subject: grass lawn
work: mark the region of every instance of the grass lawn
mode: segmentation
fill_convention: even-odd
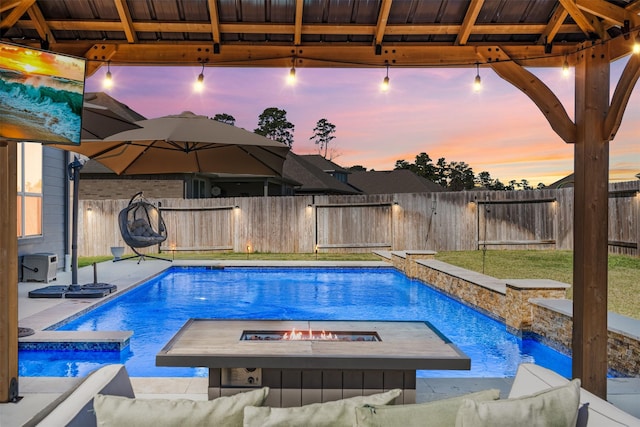
[[[483,251],[475,251],[462,251],[440,252],[436,255],[436,259],[497,278],[544,278],[572,284],[572,251],[516,251],[502,250],[486,251],[483,258]],[[609,255],[609,291],[608,310],[635,318],[640,319],[640,258],[620,255]],[[297,254],[253,253],[191,253],[177,252],[174,256],[168,253],[163,255],[169,258],[188,260],[274,260],[333,261],[380,261],[378,257],[370,253],[350,254],[320,253],[316,255],[307,253]],[[100,257],[80,257],[78,264],[81,267],[112,259],[111,255]],[[568,298],[572,298],[572,289],[568,290]]]
[[[253,253],[249,254],[237,252],[207,252],[203,253],[189,252],[177,252],[174,254],[168,253],[164,253],[160,255],[168,259],[185,260],[263,260],[310,261],[380,261],[380,258],[370,253],[356,253],[348,254],[326,253],[318,253],[317,255],[309,253],[290,254],[268,253]],[[78,263],[79,267],[88,266],[95,262],[101,262],[114,259],[112,256],[99,256],[97,257],[79,257]]]
[[[483,263],[483,251],[461,251],[439,252],[435,259],[501,279],[512,278],[522,279],[529,278],[540,278],[551,279],[566,283],[571,284],[573,279],[573,251],[528,251],[502,250],[486,251]],[[640,319],[640,258],[620,255],[609,255],[608,264],[608,310],[634,318]],[[572,287],[568,292],[568,298],[572,298]]]

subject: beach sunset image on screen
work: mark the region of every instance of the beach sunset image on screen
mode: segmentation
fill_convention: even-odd
[[[8,140],[80,144],[85,71],[85,59],[25,47],[8,43],[0,42],[0,140]]]

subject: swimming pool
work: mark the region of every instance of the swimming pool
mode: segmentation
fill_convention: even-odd
[[[534,362],[552,369],[566,377],[572,375],[570,358],[534,340],[519,338],[507,332],[505,325],[450,298],[416,280],[411,280],[393,268],[283,268],[229,267],[222,269],[172,267],[158,276],[62,326],[56,330],[104,331],[134,330],[129,347],[121,352],[19,351],[19,376],[82,376],[94,369],[107,363],[124,363],[131,376],[207,376],[205,368],[172,368],[155,366],[155,356],[189,318],[237,319],[344,320],[400,320],[429,321],[472,359],[472,371],[418,371],[419,377],[507,377],[515,375],[516,367],[523,362]]]

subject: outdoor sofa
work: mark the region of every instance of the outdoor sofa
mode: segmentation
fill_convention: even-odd
[[[235,426],[302,425],[308,427],[320,425],[334,426],[347,425],[369,426],[398,425],[404,427],[438,425],[464,426],[469,425],[522,425],[533,426],[540,425],[617,426],[640,426],[640,420],[579,387],[579,380],[570,381],[549,370],[533,364],[523,364],[519,367],[507,400],[498,398],[499,390],[488,390],[456,398],[418,404],[391,405],[401,390],[392,390],[374,395],[308,405],[296,408],[272,408],[261,406],[269,390],[264,388],[207,401],[150,399],[136,399],[126,370],[123,365],[111,365],[98,369],[34,417],[26,426],[92,426],[127,425],[160,427],[166,425],[178,425],[182,427],[197,425]]]

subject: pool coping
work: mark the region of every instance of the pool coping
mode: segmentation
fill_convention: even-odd
[[[22,351],[40,351],[44,350],[61,351],[69,350],[78,351],[121,351],[129,345],[133,331],[39,331],[32,335],[25,337],[19,339],[18,349]]]
[[[10,403],[0,405],[0,420],[9,420],[8,427],[23,425],[18,420],[24,419],[26,414],[33,414],[81,379],[77,377],[30,377],[20,376],[20,392],[24,398],[17,404]],[[489,388],[502,388],[507,395],[513,378],[417,378],[419,402],[434,400]],[[201,378],[133,377],[134,387],[137,397],[160,398],[182,397],[206,399],[206,393],[200,389],[206,386],[208,380]],[[19,326],[46,324],[44,328],[63,319],[63,312],[50,309],[64,302],[69,302],[73,300],[41,300],[29,299],[27,295],[29,290],[46,286],[46,283],[22,282],[18,284]],[[99,281],[117,284],[119,293],[171,267],[166,262],[147,260],[138,265],[134,261],[118,263],[118,268],[108,268],[106,274],[100,270]],[[640,378],[608,378],[608,400],[625,411],[639,415],[636,402],[640,394]],[[197,266],[205,265],[252,266],[255,262],[199,261],[180,262],[176,261],[172,265]],[[90,283],[93,279],[93,271],[91,267],[83,267],[78,271],[79,283]],[[71,271],[58,271],[55,284],[71,284]],[[360,262],[353,265],[393,267],[389,262]],[[85,309],[99,301],[83,301],[82,305]],[[196,392],[190,384],[195,383],[203,384]],[[268,266],[283,266],[283,262],[272,262]],[[310,262],[306,266],[317,266],[320,262]],[[332,266],[344,266],[344,264],[332,262]],[[110,261],[98,265],[111,266]],[[262,267],[266,263],[257,263]]]
[[[146,260],[137,265],[135,261],[119,263],[115,265],[107,261],[99,264],[102,267],[114,267],[101,272],[99,281],[117,285],[117,291],[98,299],[64,298],[48,299],[33,299],[28,297],[28,292],[47,285],[46,283],[28,282],[20,282],[18,286],[19,292],[19,310],[27,304],[40,305],[42,309],[19,319],[19,326],[34,330],[35,334],[17,339],[19,350],[81,350],[95,349],[106,351],[119,351],[128,346],[132,331],[57,331],[51,330],[105,303],[159,275],[173,267],[209,267],[213,268],[238,267],[253,267],[272,268],[287,267],[306,268],[313,267],[336,268],[362,267],[371,268],[394,268],[390,263],[382,261],[280,261],[258,260],[179,260],[168,264],[164,261]],[[89,277],[93,278],[93,267],[85,267],[78,270],[78,283],[89,283]],[[59,272],[55,285],[71,284],[71,272]]]
[[[19,283],[19,314],[21,304],[39,304],[44,307],[41,311],[19,319],[19,326],[34,329],[36,336],[19,338],[19,347],[24,350],[36,342],[43,347],[58,342],[62,347],[74,336],[73,331],[54,331],[58,334],[39,335],[39,332],[56,327],[71,318],[77,317],[162,273],[172,267],[210,267],[214,268],[235,267],[298,267],[302,268],[315,267],[323,267],[338,268],[343,267],[398,268],[386,260],[390,253],[385,253],[384,261],[279,261],[257,260],[183,260],[175,261],[170,264],[164,261],[146,260],[139,265],[133,261],[114,264],[107,262],[99,264],[101,271],[112,265],[118,268],[108,268],[102,273],[99,281],[118,285],[118,291],[99,299],[61,299],[44,301],[28,298],[28,291],[45,286],[43,283],[23,282]],[[436,269],[450,275],[463,278],[484,288],[503,295],[510,280],[501,280],[467,270],[438,261],[431,260],[416,260],[416,264]],[[120,336],[120,331],[106,331],[114,334],[101,335],[90,332],[85,332],[86,341],[77,340],[72,342],[86,342],[88,346],[109,346],[116,341],[123,349],[128,343],[128,338]],[[624,316],[610,314],[610,329],[637,340],[640,321],[620,321]],[[535,304],[545,305],[557,310],[561,307],[568,312],[570,301],[549,300],[530,300]],[[89,282],[89,278],[93,278],[93,267],[85,267],[78,271],[79,283]],[[63,284],[72,282],[70,272],[62,272],[56,280],[56,284]],[[525,280],[511,280],[511,282],[525,282]]]

